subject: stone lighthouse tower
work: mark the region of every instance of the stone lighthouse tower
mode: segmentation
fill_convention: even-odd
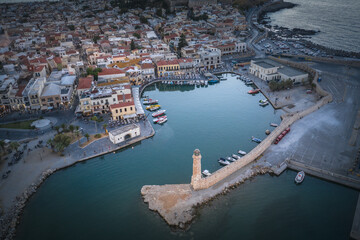
[[[191,180],[191,185],[195,190],[198,189],[199,189],[199,185],[201,178],[201,156],[200,151],[199,149],[195,149],[192,157],[193,159],[193,174]]]

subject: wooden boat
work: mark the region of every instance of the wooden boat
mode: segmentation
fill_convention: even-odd
[[[162,115],[165,114],[166,110],[160,110],[152,114],[152,117],[155,117],[153,118],[158,117]]]
[[[301,172],[298,172],[295,178],[295,182],[298,184],[302,183],[304,179],[305,175],[304,171],[299,171]]]

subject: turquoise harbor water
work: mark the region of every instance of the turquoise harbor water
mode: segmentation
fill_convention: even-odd
[[[279,177],[259,176],[233,190],[229,194],[217,198],[208,205],[200,207],[198,215],[188,231],[172,231],[157,213],[150,211],[140,195],[142,185],[155,184],[189,183],[192,172],[192,153],[195,148],[200,148],[202,155],[202,166],[212,172],[220,167],[216,160],[220,157],[229,155],[240,149],[248,151],[256,145],[250,141],[250,136],[265,137],[264,131],[269,128],[269,122],[280,122],[280,113],[269,106],[263,108],[258,105],[258,101],[264,97],[260,94],[252,96],[245,93],[252,88],[228,74],[228,80],[207,87],[171,86],[158,84],[149,87],[144,94],[158,100],[162,107],[167,110],[168,122],[161,126],[155,125],[155,136],[123,151],[87,161],[56,173],[47,180],[30,200],[24,211],[17,233],[17,239],[205,239],[263,239],[267,238],[276,239],[348,239],[358,195],[357,191],[307,176],[303,184],[296,186],[294,182],[295,172],[287,171]]]
[[[336,0],[286,0],[288,1],[300,5],[290,9],[284,9],[277,12],[268,14],[271,19],[271,24],[291,28],[301,28],[309,30],[320,30],[320,32],[309,39],[315,43],[336,49],[351,51],[360,52],[360,13],[360,1],[356,0],[344,0],[340,1]]]

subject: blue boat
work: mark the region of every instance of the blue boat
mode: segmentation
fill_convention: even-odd
[[[219,81],[220,80],[212,79],[207,82],[209,83],[218,83]]]
[[[262,140],[258,138],[256,138],[252,136],[252,141],[256,142],[257,143],[261,143]]]

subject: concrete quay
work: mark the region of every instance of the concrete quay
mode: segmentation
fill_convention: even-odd
[[[350,238],[358,240],[360,240],[360,193],[359,195],[357,205],[355,212],[352,228],[350,234]]]

